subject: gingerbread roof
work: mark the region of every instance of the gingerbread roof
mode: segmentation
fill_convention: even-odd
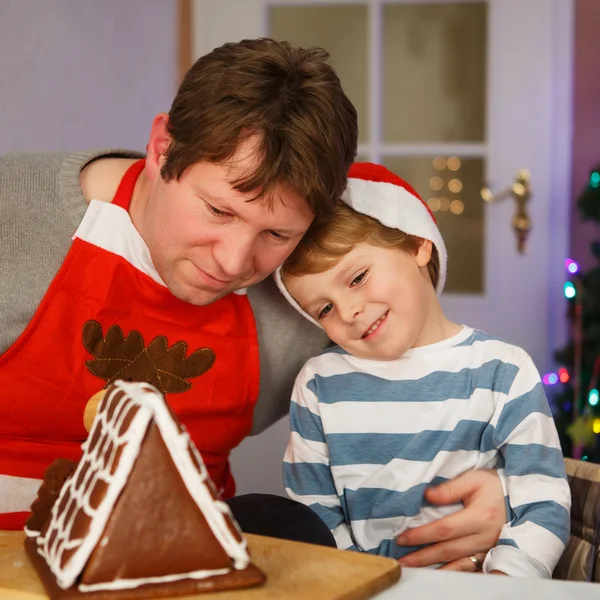
[[[250,562],[245,542],[226,504],[219,499],[202,460],[188,434],[173,416],[159,391],[149,384],[117,381],[107,390],[87,440],[82,447],[84,453],[73,474],[65,483],[52,509],[48,524],[37,538],[38,551],[45,559],[59,586],[64,589],[71,587],[82,572],[97,545],[107,542],[101,538],[116,502],[127,482],[148,430],[152,423],[156,425],[178,472],[190,495],[205,518],[215,537],[229,556],[235,569],[244,569]],[[219,573],[206,569],[179,575],[190,578],[203,578]]]

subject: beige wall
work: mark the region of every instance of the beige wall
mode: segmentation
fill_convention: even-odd
[[[154,114],[169,109],[177,82],[177,0],[0,0],[0,152],[17,151],[70,150],[106,147],[124,147],[144,151]]]

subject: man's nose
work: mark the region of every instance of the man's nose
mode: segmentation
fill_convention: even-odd
[[[239,234],[236,235],[230,235],[220,241],[222,242],[214,247],[213,254],[222,272],[222,275],[229,279],[244,278],[249,276],[253,273],[254,236]]]

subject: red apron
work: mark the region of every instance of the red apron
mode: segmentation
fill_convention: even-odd
[[[180,301],[169,292],[154,269],[148,250],[127,214],[134,186],[144,165],[143,160],[132,165],[123,178],[112,204],[92,200],[66,257],[33,318],[18,340],[0,358],[0,529],[21,528],[28,515],[29,506],[47,466],[58,456],[78,460],[87,433],[83,424],[84,409],[89,399],[114,379],[145,380],[165,392],[168,403],[186,427],[202,455],[212,478],[226,499],[236,492],[228,462],[229,453],[249,433],[258,392],[259,368],[257,336],[251,306],[244,294],[231,294],[203,308]]]

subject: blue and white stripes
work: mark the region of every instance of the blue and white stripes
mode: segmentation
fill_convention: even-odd
[[[497,548],[487,556],[485,570],[510,570],[510,574],[532,574],[549,577],[568,539],[570,496],[556,429],[535,367],[525,351],[472,329],[464,328],[457,336],[430,346],[411,350],[398,360],[386,362],[355,358],[336,347],[309,361],[298,376],[293,393],[290,417],[292,433],[284,461],[284,480],[289,496],[312,507],[333,531],[339,546],[398,558],[415,549],[396,546],[394,538],[405,529],[427,523],[458,510],[461,506],[433,507],[424,500],[424,488],[476,468],[498,468],[512,509],[512,520],[504,528]]]

